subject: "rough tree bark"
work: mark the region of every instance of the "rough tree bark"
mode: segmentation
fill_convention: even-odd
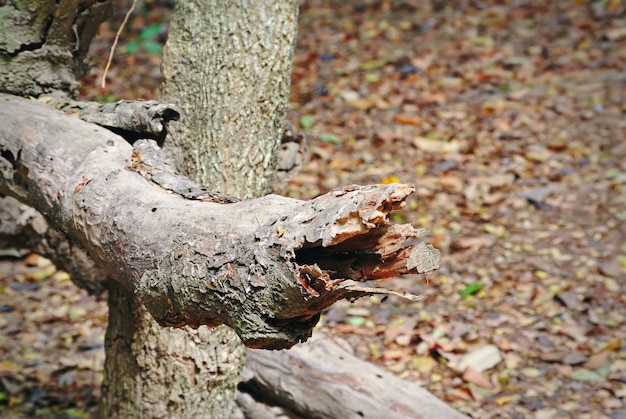
[[[399,379],[362,360],[347,352],[330,338],[316,334],[307,342],[297,345],[288,351],[269,351],[248,349],[246,365],[236,400],[248,419],[272,418],[278,415],[268,406],[280,406],[282,410],[291,412],[291,417],[323,418],[354,417],[377,418],[382,410],[387,418],[460,418],[465,417],[454,410],[417,385]],[[77,258],[71,252],[79,248],[69,244],[66,237],[50,228],[40,214],[25,205],[12,203],[13,197],[0,198],[0,246],[25,246],[46,254],[54,254],[58,260],[72,262],[67,267],[75,278],[85,279],[89,279],[88,284],[101,284],[96,289],[101,288],[106,275],[87,257]],[[170,346],[165,345],[171,353],[175,353]],[[161,364],[150,368],[164,368]]]
[[[285,120],[291,75],[293,49],[297,30],[298,1],[244,0],[225,2],[196,0],[177,3],[164,56],[162,101],[178,105],[185,121],[170,128],[170,135],[163,148],[179,170],[201,185],[243,198],[256,197],[270,192]]]
[[[78,93],[79,84],[78,79],[86,69],[84,58],[90,43],[98,28],[111,15],[111,0],[73,0],[58,2],[46,0],[10,2],[7,6],[3,1],[0,10],[0,19],[2,26],[0,33],[0,81],[1,91],[18,95],[28,95],[36,97],[45,94],[74,95]]]
[[[36,102],[0,94],[0,193],[12,196],[36,208],[55,227],[84,246],[99,266],[138,297],[160,324],[170,326],[227,324],[234,329],[248,346],[268,348],[288,347],[309,337],[321,310],[341,298],[354,298],[386,291],[359,286],[356,281],[381,278],[404,273],[424,273],[437,268],[438,252],[422,243],[410,244],[406,240],[418,238],[421,232],[408,225],[387,225],[388,213],[401,207],[414,188],[406,185],[351,186],[306,202],[272,195],[257,199],[225,204],[216,202],[213,195],[190,199],[177,193],[173,182],[166,188],[152,181],[169,168],[158,164],[159,149],[154,142],[140,141],[135,149],[116,135]]]
[[[164,80],[160,99],[165,103],[176,103],[182,114],[181,123],[172,125],[164,147],[180,171],[213,190],[218,190],[242,197],[261,196],[269,192],[286,109],[291,68],[291,56],[296,33],[297,1],[252,1],[216,2],[203,0],[178,2],[169,30],[162,68]],[[119,416],[127,416],[148,406],[160,416],[164,411],[179,417],[230,417],[234,416],[236,387],[245,356],[241,341],[231,329],[224,327],[209,329],[164,329],[157,326],[136,298],[131,306],[122,303],[131,297],[121,289],[110,294],[110,311],[123,318],[133,315],[140,319],[132,324],[109,322],[107,341],[156,342],[150,345],[118,346],[107,351],[107,362],[101,415],[108,418],[113,411]],[[141,393],[149,396],[122,399],[127,403],[121,407],[119,401],[126,386],[142,389]],[[128,359],[137,360],[132,369],[119,367]],[[156,368],[163,373],[145,374]]]

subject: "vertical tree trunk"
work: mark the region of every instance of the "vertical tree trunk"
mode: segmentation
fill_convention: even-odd
[[[106,360],[100,412],[100,418],[228,418],[235,416],[236,407],[234,401],[237,381],[244,358],[244,349],[233,331],[226,327],[211,329],[203,327],[196,330],[188,328],[168,329],[158,325],[135,296],[116,282],[111,281],[109,293],[109,317],[105,342]]]
[[[164,148],[182,171],[200,184],[244,199],[270,193],[284,124],[290,82],[293,50],[297,25],[298,2],[294,0],[274,1],[268,0],[206,1],[192,1],[178,2],[164,58],[162,99],[178,104],[182,112],[182,123],[173,127]]]
[[[165,143],[165,149],[181,171],[210,189],[242,197],[260,196],[270,192],[286,113],[293,50],[297,26],[298,1],[242,0],[227,2],[204,0],[178,1],[170,29],[162,67],[164,78],[161,101],[178,105],[182,112],[181,124],[170,124],[171,131]],[[236,387],[244,359],[244,348],[235,333],[227,327],[191,329],[161,329],[132,295],[117,284],[112,284],[109,303],[110,310],[106,341],[106,364],[100,417],[123,417],[230,418],[236,414]]]

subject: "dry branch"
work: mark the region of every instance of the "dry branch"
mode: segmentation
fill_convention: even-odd
[[[453,409],[418,385],[400,379],[349,353],[327,336],[317,332],[310,340],[289,350],[278,351],[248,350],[240,390],[251,395],[261,402],[271,405],[277,405],[304,418],[427,419],[433,418],[462,419],[467,417]],[[255,415],[246,413],[246,417],[268,417]]]
[[[52,259],[56,266],[70,273],[73,282],[96,297],[101,297],[106,288],[105,280],[106,276],[100,268],[94,264],[90,257],[79,244],[70,242],[66,236],[57,230],[51,228],[42,215],[32,208],[19,202],[13,198],[8,197],[0,197],[0,249],[14,248],[19,249],[28,249]]]
[[[307,339],[322,310],[341,298],[351,299],[388,291],[363,287],[357,281],[403,274],[428,272],[438,267],[438,251],[416,241],[421,232],[409,226],[389,226],[388,213],[403,206],[414,187],[406,185],[353,186],[337,190],[310,201],[302,201],[271,195],[258,199],[225,204],[189,198],[151,180],[164,168],[142,156],[152,146],[145,141],[135,150],[119,136],[39,103],[7,95],[0,95],[0,193],[14,197],[41,212],[53,226],[84,247],[106,273],[139,295],[150,312],[159,323],[167,326],[229,324],[249,347],[284,348]]]

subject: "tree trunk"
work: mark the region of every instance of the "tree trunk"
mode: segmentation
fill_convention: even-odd
[[[105,344],[106,358],[100,415],[104,418],[226,418],[235,417],[235,406],[232,400],[235,396],[236,384],[244,357],[243,347],[234,332],[226,326],[210,329],[205,327],[194,329],[187,327],[178,329],[164,328],[158,325],[144,307],[139,299],[118,283],[111,281],[109,292],[109,316]]]
[[[181,123],[172,125],[164,147],[180,171],[208,188],[243,197],[261,196],[270,191],[287,103],[293,47],[296,31],[298,2],[293,0],[281,2],[246,0],[224,2],[200,1],[178,1],[170,28],[162,68],[164,79],[161,96],[163,103],[175,103],[183,113]],[[147,417],[148,407],[158,416],[223,418],[234,417],[236,405],[236,387],[244,359],[244,349],[238,336],[229,327],[168,329],[158,327],[141,302],[116,283],[110,295],[110,318],[138,318],[139,322],[109,322],[107,333],[107,352],[101,417],[128,417],[139,412],[141,417]],[[142,389],[128,395],[126,387]],[[112,345],[116,342],[135,342],[134,345]]]
[[[181,124],[173,124],[164,148],[178,169],[201,185],[242,198],[257,197],[271,192],[276,163],[285,120],[291,75],[292,57],[297,28],[298,1],[247,0],[219,1],[196,0],[177,3],[164,58],[161,101],[178,105],[182,114]]]
[[[87,68],[84,61],[90,43],[98,28],[111,14],[111,0],[66,0],[57,2],[48,0],[32,0],[28,1],[1,2],[0,19],[2,23],[0,34],[0,91],[18,95],[27,95],[36,97],[45,94],[76,95],[79,87],[78,79]]]

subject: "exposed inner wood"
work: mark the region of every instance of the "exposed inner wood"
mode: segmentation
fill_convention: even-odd
[[[438,268],[438,251],[418,239],[423,232],[408,225],[388,225],[388,213],[401,207],[415,188],[402,184],[360,186],[354,185],[334,190],[309,202],[273,195],[236,202],[192,199],[178,192],[175,179],[188,186],[190,181],[173,175],[167,189],[153,179],[162,169],[154,143],[143,141],[134,149],[120,137],[106,130],[39,103],[7,95],[0,95],[0,193],[11,196],[37,209],[51,225],[85,248],[93,260],[110,276],[138,295],[152,315],[162,325],[177,327],[226,324],[232,327],[249,347],[276,348],[289,347],[309,337],[321,311],[340,299],[353,299],[376,293],[394,293],[388,290],[362,286],[360,281],[406,274],[426,273]],[[147,159],[149,148],[156,154]]]

